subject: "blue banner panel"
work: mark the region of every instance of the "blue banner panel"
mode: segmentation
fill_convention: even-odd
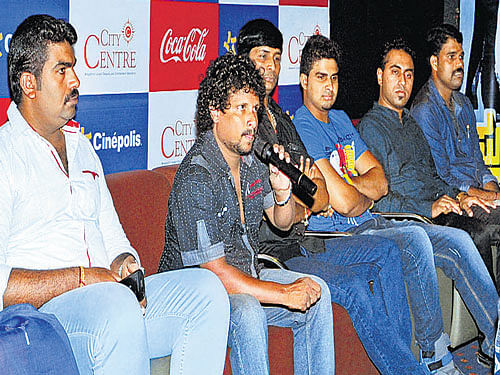
[[[278,6],[266,6],[244,5],[233,5],[219,4],[219,55],[222,55],[229,51],[236,53],[236,43],[238,34],[242,26],[252,19],[263,18],[268,20],[278,27]]]
[[[7,58],[8,48],[12,35],[20,23],[29,16],[35,14],[48,14],[57,18],[62,18],[68,21],[69,17],[69,0],[34,1],[32,0],[2,0],[0,7],[0,98],[5,98],[9,97],[9,93],[7,67]]]
[[[292,118],[298,108],[303,105],[302,98],[302,94],[300,89],[300,85],[279,85],[279,104],[283,111],[289,114]]]
[[[80,96],[75,120],[79,122],[83,133],[89,138],[101,161],[106,174],[124,171],[147,168],[148,132],[148,93],[134,94],[96,95],[88,95]]]

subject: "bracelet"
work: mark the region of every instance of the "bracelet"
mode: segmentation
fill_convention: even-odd
[[[286,205],[289,201],[291,197],[292,194],[291,183],[288,191],[288,195],[286,199],[282,201],[277,201],[276,197],[276,193],[273,189],[273,195],[274,201],[276,205],[281,207]]]
[[[79,266],[80,271],[79,276],[79,287],[81,287],[86,286],[85,279],[85,272],[83,267],[81,266]]]
[[[308,220],[311,213],[311,211],[308,207],[304,207],[304,214],[305,212],[304,218],[301,222],[303,223],[306,228],[310,222]]]

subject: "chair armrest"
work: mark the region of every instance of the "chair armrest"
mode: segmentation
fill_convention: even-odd
[[[288,267],[275,257],[268,254],[262,253],[258,254],[257,255],[258,261],[268,268],[276,268],[288,270]]]
[[[306,230],[304,234],[304,236],[308,237],[311,236],[313,237],[328,238],[345,237],[352,236],[352,233],[347,232],[335,231],[318,231]]]
[[[432,220],[424,216],[418,214],[410,213],[388,212],[371,212],[374,214],[378,214],[382,216],[387,219],[406,220],[404,219],[410,220],[419,221],[423,223],[432,224],[433,224]]]

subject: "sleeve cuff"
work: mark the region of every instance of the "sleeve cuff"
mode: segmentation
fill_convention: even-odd
[[[468,181],[467,182],[463,182],[463,183],[459,185],[459,190],[464,192],[467,193],[469,189],[472,185],[473,184]],[[452,198],[454,198],[453,196]]]
[[[225,256],[224,246],[224,242],[219,242],[207,248],[200,250],[185,251],[181,253],[182,259],[184,266],[194,266],[206,263],[220,258]]]
[[[267,209],[273,206],[274,206],[274,199],[272,191],[264,197],[264,209]]]
[[[497,183],[498,185],[498,180],[495,176],[488,174],[483,176],[482,181],[483,186],[487,184],[487,183],[492,181]]]
[[[12,268],[12,267],[5,264],[0,264],[0,311],[4,310],[3,309],[3,296],[5,292],[8,282]]]
[[[432,218],[432,206],[434,202],[430,202],[424,206],[423,209],[423,215],[427,217],[428,218]]]

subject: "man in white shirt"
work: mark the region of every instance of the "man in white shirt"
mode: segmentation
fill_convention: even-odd
[[[195,269],[165,273],[148,277],[145,282],[148,308],[144,299],[141,303],[145,314],[130,289],[117,282],[139,269],[139,257],[128,241],[120,224],[106,185],[101,164],[88,140],[82,135],[78,124],[72,120],[76,110],[79,82],[74,70],[76,61],[72,47],[78,36],[70,24],[46,15],[34,15],[23,21],[12,37],[8,61],[10,90],[13,102],[8,109],[9,121],[0,128],[0,248],[0,308],[19,303],[30,303],[42,311],[55,314],[67,332],[81,374],[149,374],[149,359],[172,354],[171,374],[222,374],[226,348],[229,308],[227,294],[216,276],[205,270]]]

